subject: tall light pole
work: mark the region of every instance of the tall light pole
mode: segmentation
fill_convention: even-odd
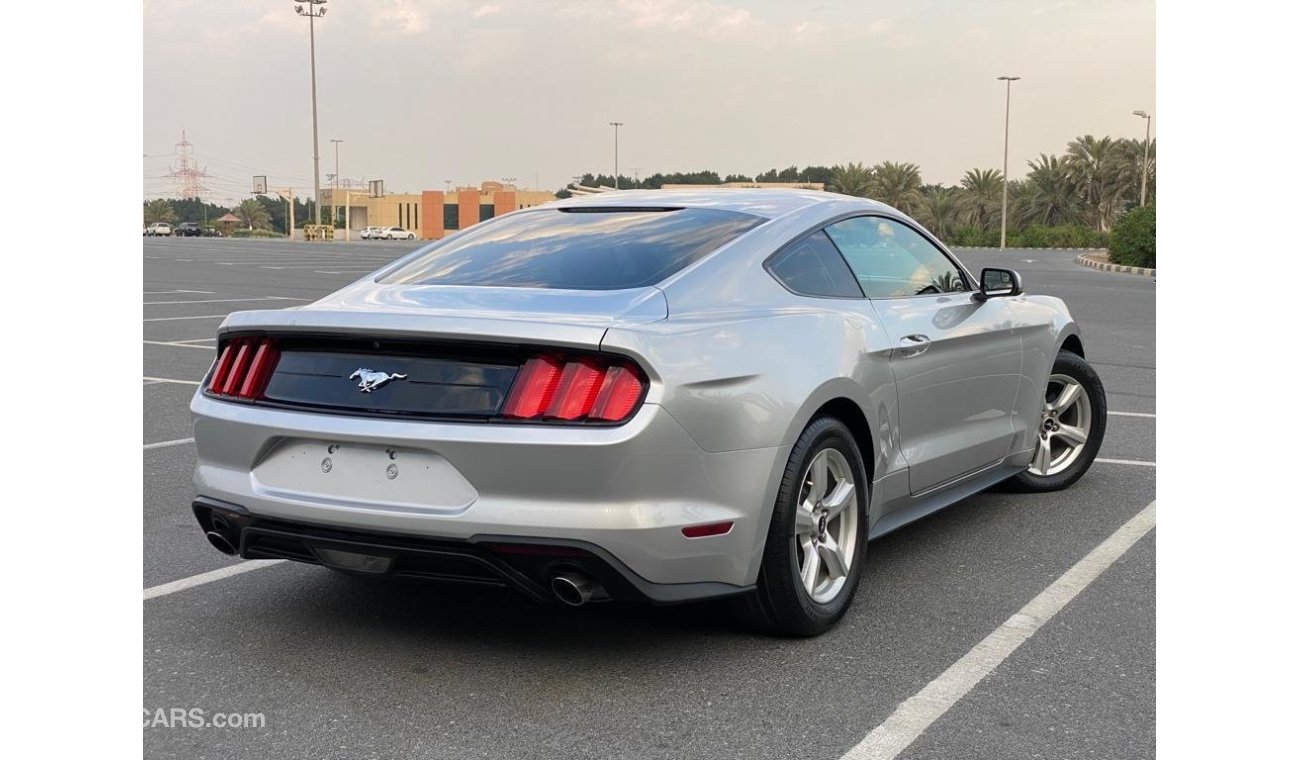
[[[335,139],[331,138],[330,142],[334,143],[335,153],[335,169],[333,187],[331,198],[331,227],[335,226],[337,222],[337,195],[339,187],[340,176],[339,171],[339,145],[344,141],[341,139]]]
[[[1134,110],[1133,115],[1144,118],[1146,122],[1146,134],[1144,142],[1144,155],[1143,159],[1140,196],[1140,206],[1145,206],[1146,191],[1147,185],[1147,176],[1149,172],[1150,123],[1151,117],[1147,112],[1140,110]]]
[[[312,121],[313,135],[314,184],[315,198],[315,225],[320,226],[320,183],[316,83],[314,32],[314,22],[315,18],[324,16],[327,9],[323,7],[327,0],[297,0],[303,3],[295,6],[296,13],[309,18],[311,62]]]
[[[1009,110],[1011,82],[1019,80],[1020,76],[999,76],[998,81],[1006,81],[1006,107],[1004,129],[1004,148],[1003,189],[1000,248],[1005,251],[1006,245],[1006,235],[1008,208],[1008,192],[1009,188],[1008,165],[1009,135]]]
[[[614,127],[614,182],[615,190],[619,190],[618,150],[618,132],[623,123],[618,121],[613,121],[608,124]]]

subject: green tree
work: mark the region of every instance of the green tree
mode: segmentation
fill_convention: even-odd
[[[949,242],[955,239],[960,220],[957,191],[949,188],[933,187],[922,193],[922,197],[916,210],[915,218],[934,235],[944,242]]]
[[[159,198],[145,202],[143,208],[144,221],[146,225],[163,222],[168,223],[172,223],[176,221],[176,214],[168,200]]]
[[[873,178],[871,197],[910,215],[915,211],[922,198],[922,181],[919,167],[912,163],[898,163],[886,161],[872,168]]]
[[[1085,135],[1069,142],[1064,163],[1071,176],[1071,181],[1082,202],[1083,221],[1101,232],[1108,231],[1122,208],[1127,183],[1123,181],[1122,172],[1124,161],[1118,144],[1109,137],[1098,138],[1091,135]]]
[[[270,225],[270,218],[266,210],[258,199],[252,198],[243,201],[232,211],[248,229],[268,229]]]
[[[1015,217],[1022,228],[1033,224],[1056,225],[1068,224],[1080,218],[1080,200],[1065,162],[1055,155],[1040,154],[1040,159],[1029,162],[1030,171],[1023,183],[1012,183],[1009,189],[1016,195]]]
[[[831,169],[831,180],[828,187],[833,191],[846,195],[862,197],[867,197],[872,189],[872,171],[861,163],[850,162],[846,165],[837,165]]]
[[[1143,207],[1132,209],[1119,219],[1110,237],[1109,252],[1111,261],[1127,266],[1156,267],[1156,212],[1154,204]]]
[[[988,230],[1000,226],[1002,197],[1004,181],[1001,171],[991,169],[970,169],[962,177],[956,201],[960,220],[963,225],[975,227],[981,230]]]

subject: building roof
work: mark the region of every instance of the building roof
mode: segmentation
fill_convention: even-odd
[[[726,209],[771,218],[779,217],[819,203],[850,200],[872,205],[880,205],[868,200],[821,191],[777,188],[728,188],[707,187],[690,190],[636,190],[605,192],[559,200],[546,206],[550,208],[604,207],[644,207],[671,206]]]

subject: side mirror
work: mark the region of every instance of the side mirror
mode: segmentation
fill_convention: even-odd
[[[1019,274],[1013,270],[996,268],[984,268],[981,273],[980,290],[973,295],[976,301],[984,301],[996,297],[1018,296],[1024,292],[1021,278]]]

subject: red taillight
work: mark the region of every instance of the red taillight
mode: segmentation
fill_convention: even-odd
[[[521,368],[508,396],[502,413],[506,418],[566,421],[591,421],[614,422],[627,418],[636,408],[643,396],[645,385],[637,371],[623,364],[612,364],[592,357],[566,358],[547,355],[530,358]]]
[[[270,339],[237,338],[230,341],[222,350],[214,366],[207,389],[212,394],[243,399],[256,399],[263,393],[280,355]]]
[[[561,377],[563,365],[558,358],[546,356],[540,356],[528,360],[520,370],[504,407],[503,415],[507,417],[528,419],[540,416],[549,406]]]

